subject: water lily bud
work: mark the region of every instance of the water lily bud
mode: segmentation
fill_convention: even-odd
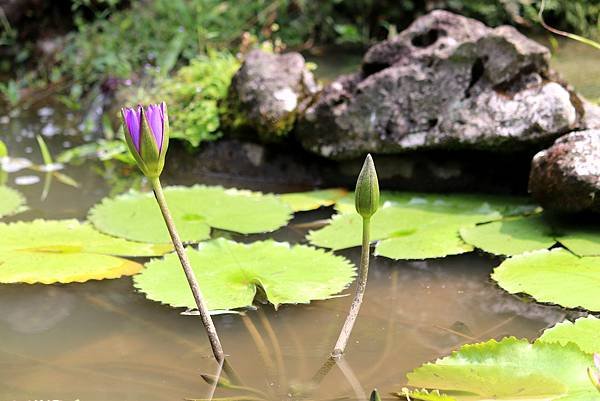
[[[381,401],[381,398],[379,394],[377,389],[374,389],[371,394],[370,397],[369,401]]]
[[[358,213],[364,218],[370,218],[377,210],[379,206],[379,199],[380,197],[378,180],[376,170],[370,153],[366,158],[357,180],[355,192],[355,206]]]
[[[152,104],[145,107],[140,105],[132,108],[123,108],[121,111],[126,140],[130,151],[134,157],[140,169],[144,175],[150,178],[157,178],[161,173],[164,167],[165,157],[169,139],[169,127],[166,103],[162,102],[161,104]]]

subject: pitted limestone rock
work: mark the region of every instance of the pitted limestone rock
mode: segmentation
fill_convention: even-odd
[[[511,27],[505,26],[492,29],[475,20],[444,11],[434,11],[417,20],[407,29],[394,38],[373,46],[365,55],[361,71],[352,75],[340,77],[323,89],[303,114],[297,125],[295,134],[306,149],[323,156],[336,159],[350,159],[368,152],[390,154],[423,149],[464,149],[510,151],[538,144],[580,127],[583,111],[572,100],[573,94],[565,87],[548,79],[549,50],[527,38]]]

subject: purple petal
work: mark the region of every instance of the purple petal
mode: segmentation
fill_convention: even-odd
[[[155,139],[159,152],[162,148],[163,138],[164,125],[164,121],[163,106],[161,105],[155,104],[153,105],[148,105],[145,110],[145,113],[152,133]]]
[[[126,134],[129,134],[133,143],[135,147],[138,152],[140,151],[140,138],[141,124],[140,126],[141,118],[141,106],[134,108],[123,108],[122,111],[124,117],[127,130]]]
[[[600,354],[596,353],[594,353],[594,363],[597,369],[600,369]]]

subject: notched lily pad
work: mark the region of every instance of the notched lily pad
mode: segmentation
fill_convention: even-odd
[[[541,249],[547,249],[556,243],[551,227],[547,223],[541,215],[534,215],[534,216],[514,218],[491,222],[461,229],[460,234],[464,241],[482,250],[493,254],[510,256]]]
[[[273,195],[249,191],[199,185],[190,187],[167,187],[164,192],[181,239],[185,242],[198,242],[210,238],[211,227],[245,234],[271,232],[285,225],[292,216],[292,212],[289,206]],[[136,241],[156,243],[166,243],[170,241],[169,235],[158,206],[152,194],[148,193],[131,192],[112,199],[106,198],[91,210],[88,217],[97,229],[108,234]]]
[[[108,236],[98,232],[88,223],[80,223],[76,220],[62,220],[54,221],[36,220],[32,222],[19,222],[8,224],[0,223],[0,283],[55,283],[82,282],[93,279],[116,278],[125,275],[131,275],[141,271],[142,265],[116,256],[159,256],[170,250],[170,246],[136,243]]]
[[[26,210],[25,199],[21,193],[11,188],[4,186],[0,186],[0,217],[12,215]]]
[[[439,395],[433,392],[415,391],[410,394],[413,399],[436,401],[517,400],[572,400],[600,400],[600,393],[593,385],[587,375],[587,368],[593,365],[592,355],[582,352],[575,344],[560,345],[553,343],[538,342],[531,344],[527,341],[511,337],[498,341],[492,340],[478,344],[465,345],[449,356],[424,365],[408,374],[409,385],[420,388],[439,389]]]
[[[558,323],[554,327],[547,329],[537,341],[548,343],[557,343],[561,345],[565,345],[569,343],[574,343],[583,351],[590,354],[596,353],[600,353],[600,320],[594,316],[589,316],[580,318],[575,320],[574,322],[566,321]]]
[[[331,189],[317,190],[305,192],[291,193],[287,193],[279,195],[280,199],[290,206],[294,212],[314,210],[321,207],[334,205],[339,199],[347,195],[348,191],[341,188],[333,188]]]
[[[227,310],[251,306],[259,289],[270,303],[276,307],[281,304],[302,303],[329,298],[342,291],[355,277],[355,267],[343,257],[304,245],[293,245],[271,241],[261,241],[248,244],[239,243],[226,239],[220,238],[210,241],[201,243],[198,250],[187,248],[187,252],[197,278],[210,310]],[[146,264],[146,269],[134,277],[134,285],[150,299],[177,307],[195,308],[195,303],[176,254],[170,254],[161,259],[156,259]]]
[[[538,301],[552,303],[571,308],[581,307],[593,311],[600,311],[600,297],[598,297],[598,282],[600,282],[600,257],[579,257],[564,249],[557,248],[550,250],[540,250],[515,256],[505,260],[494,270],[492,277],[502,288],[511,293],[525,293],[530,295]]]
[[[473,249],[472,245],[467,244],[459,237],[459,229],[467,227],[471,227],[478,223],[498,220],[505,214],[533,212],[535,208],[521,199],[471,195],[447,195],[382,192],[382,208],[371,218],[372,239],[377,242],[375,254],[395,259],[422,259],[440,257],[467,252]],[[311,244],[336,250],[361,245],[361,218],[354,212],[354,204],[350,202],[350,197],[345,197],[338,202],[336,208],[340,213],[332,218],[329,225],[319,230],[311,231],[307,237]]]

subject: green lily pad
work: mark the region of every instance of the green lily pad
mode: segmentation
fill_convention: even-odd
[[[553,327],[544,331],[542,335],[537,341],[548,343],[557,343],[561,345],[565,345],[569,343],[574,343],[583,351],[590,354],[596,353],[600,353],[600,319],[590,315],[591,316],[584,317],[577,319],[573,322],[565,321],[557,324]]]
[[[294,212],[314,210],[322,207],[334,205],[339,199],[347,195],[348,191],[341,188],[334,188],[332,189],[328,189],[294,193],[287,193],[279,195],[280,199],[290,206]]]
[[[510,214],[521,212],[531,212],[535,208],[512,198],[504,198],[472,195],[446,195],[382,192],[382,206],[371,220],[372,233],[371,237],[373,241],[379,241],[374,254],[395,259],[420,259],[440,257],[472,251],[473,247],[465,243],[459,236],[459,229],[467,227],[471,227],[478,223],[502,219],[503,213]],[[362,220],[355,212],[347,196],[338,202],[336,208],[340,213],[332,217],[329,225],[319,230],[311,231],[307,237],[311,244],[337,250],[361,245],[361,230]]]
[[[292,216],[291,208],[275,196],[249,191],[197,185],[190,187],[169,187],[164,190],[167,201],[181,239],[185,242],[197,242],[210,238],[211,227],[244,234],[270,232],[275,230],[286,224]],[[132,192],[112,199],[107,198],[91,210],[88,217],[97,229],[108,234],[136,241],[159,243],[169,242],[170,238],[158,206],[152,194],[146,193]]]
[[[32,222],[19,222],[8,224],[0,223],[0,283],[55,283],[82,282],[93,279],[116,278],[125,275],[131,275],[141,271],[142,265],[114,256],[159,256],[170,250],[170,246],[136,243],[108,236],[94,230],[90,224],[80,223],[76,220],[64,220],[54,221],[36,220]]]
[[[0,217],[11,215],[18,213],[26,209],[25,204],[25,199],[21,193],[11,188],[4,186],[0,186]]]
[[[557,248],[550,250],[541,250],[518,255],[505,260],[494,270],[492,277],[502,288],[511,293],[525,293],[530,295],[538,301],[552,303],[571,308],[580,307],[594,311],[600,311],[600,297],[597,296],[600,279],[600,257],[579,257],[564,249]]]
[[[600,393],[593,385],[587,375],[587,368],[593,365],[592,355],[582,352],[575,344],[560,345],[555,343],[538,342],[531,344],[527,341],[510,337],[499,341],[491,340],[484,343],[465,345],[451,355],[438,360],[434,363],[428,363],[408,374],[409,385],[420,388],[439,389],[440,395],[432,392],[415,391],[410,396],[415,399],[436,401],[515,400],[527,401],[534,400],[589,401],[600,400]]]
[[[291,246],[286,243],[279,243],[270,240],[244,244],[220,238],[210,241],[201,243],[198,250],[187,248],[187,252],[197,278],[210,310],[226,310],[251,306],[259,288],[269,302],[276,307],[281,304],[302,303],[329,298],[346,288],[355,276],[355,270],[352,264],[344,258],[312,247],[300,245]],[[168,254],[164,258],[154,260],[146,264],[146,268],[141,274],[134,276],[134,285],[150,299],[177,307],[195,308],[196,306],[176,254]]]
[[[563,246],[579,256],[600,256],[600,228],[598,225],[594,226],[590,224],[585,225],[581,224],[572,224],[568,225],[564,224],[558,228],[559,234],[555,237]]]
[[[556,243],[551,228],[540,214],[533,216],[509,219],[482,224],[473,227],[463,228],[459,232],[464,241],[478,248],[490,253],[498,255],[515,255],[530,251],[549,248]]]

